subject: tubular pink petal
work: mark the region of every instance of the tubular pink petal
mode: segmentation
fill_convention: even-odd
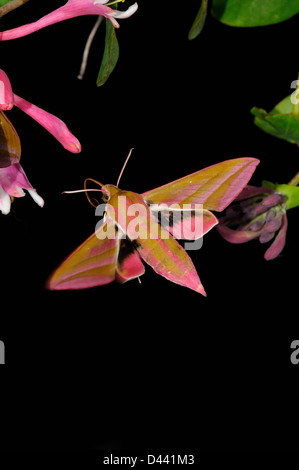
[[[4,71],[0,69],[0,108],[1,110],[6,111],[12,109],[12,108],[14,104],[14,98],[12,89],[11,84],[7,75]]]
[[[71,133],[65,123],[61,120],[52,114],[38,107],[14,94],[15,105],[35,120],[57,139],[63,146],[67,150],[73,153],[79,153],[81,150],[81,145],[77,138]]]
[[[235,201],[239,201],[244,199],[248,199],[255,196],[260,196],[273,193],[273,190],[269,188],[263,187],[257,187],[249,185],[247,185],[240,193],[235,199]]]
[[[0,40],[4,41],[19,38],[33,33],[45,27],[75,17],[87,15],[100,15],[110,19],[113,24],[113,19],[109,16],[115,11],[109,7],[104,5],[103,1],[99,3],[94,0],[69,0],[66,4],[41,18],[35,22],[6,31],[0,32]],[[130,16],[134,13],[133,9],[134,5],[125,12],[121,12],[125,15]]]
[[[276,217],[271,220],[272,221],[266,222],[264,229],[265,227],[265,231],[270,232],[277,232],[280,228],[282,224],[282,220],[283,216],[281,212],[279,212]]]
[[[76,14],[70,15],[70,11],[66,9],[67,4],[61,7],[45,16],[35,22],[31,23],[6,31],[0,32],[0,40],[3,41],[7,40],[16,39],[33,33],[43,28],[56,23],[67,19],[73,16],[77,16]]]
[[[287,217],[286,213],[284,213],[282,219],[282,224],[280,230],[277,235],[274,241],[265,253],[264,258],[267,260],[271,260],[275,258],[280,254],[283,249],[285,245],[287,228],[288,224]]]
[[[259,239],[260,243],[262,244],[267,243],[272,239],[273,239],[276,234],[276,232],[269,232],[263,231],[260,236]]]
[[[258,237],[261,234],[262,230],[255,232],[247,230],[235,230],[231,229],[225,225],[221,224],[217,225],[217,229],[221,236],[227,241],[234,244],[239,244],[247,242],[253,239]]]

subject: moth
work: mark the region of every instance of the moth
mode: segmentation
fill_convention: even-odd
[[[19,162],[21,155],[21,147],[20,140],[17,133],[12,124],[5,114],[0,109],[0,168],[4,168]]]
[[[116,185],[109,184],[105,185],[98,182],[105,206],[105,217],[94,233],[73,252],[54,272],[48,281],[47,286],[50,290],[81,289],[104,285],[115,280],[122,283],[141,276],[145,271],[144,262],[152,267],[156,273],[175,283],[184,286],[204,295],[206,294],[193,263],[186,251],[176,238],[181,238],[194,240],[201,237],[219,222],[211,211],[223,211],[247,184],[260,160],[253,158],[236,158],[213,165],[160,187],[140,194],[118,188],[123,167]],[[158,212],[171,214],[162,224],[159,220]],[[135,207],[139,208],[138,223],[133,225]],[[199,221],[200,230],[194,233],[192,228]],[[176,211],[181,211],[181,217],[175,217]],[[152,227],[158,228],[155,234]]]

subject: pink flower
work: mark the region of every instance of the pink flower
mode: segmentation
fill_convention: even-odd
[[[44,204],[44,200],[37,194],[36,190],[32,187],[27,178],[20,164],[18,163],[4,168],[0,168],[0,210],[3,214],[7,214],[10,212],[11,202],[11,198],[17,197],[17,198],[25,196],[24,189],[26,189],[36,203],[42,208]]]
[[[8,78],[8,77],[4,71],[0,69],[0,109],[4,111],[11,110],[14,104],[14,98],[12,89],[11,84]]]
[[[45,27],[71,18],[86,15],[97,15],[106,17],[110,20],[114,27],[118,28],[119,25],[116,19],[121,19],[129,17],[135,13],[138,7],[137,3],[135,3],[129,7],[126,11],[121,11],[110,8],[109,5],[121,2],[122,0],[112,1],[108,3],[108,0],[69,0],[65,5],[57,9],[46,15],[37,21],[23,26],[2,32],[0,32],[0,40],[7,40],[14,39],[28,35]]]
[[[11,85],[7,75],[3,70],[0,70],[0,110],[6,111],[11,109],[15,105],[35,120],[57,139],[62,144],[64,148],[73,153],[79,153],[81,150],[81,145],[77,138],[71,133],[65,123],[57,117],[34,105],[13,93]]]
[[[258,238],[262,244],[272,241],[271,245],[266,251],[264,256],[266,260],[271,260],[277,257],[281,252],[285,246],[287,229],[286,200],[286,196],[277,191],[264,187],[256,187],[247,185],[226,211],[225,215],[219,219],[219,224],[217,228],[222,237],[229,242],[237,244],[243,243]]]

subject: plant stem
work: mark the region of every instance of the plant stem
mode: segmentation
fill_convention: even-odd
[[[7,4],[1,7],[0,8],[0,17],[1,17],[12,11],[17,8],[28,2],[30,0],[12,0]]]
[[[93,41],[95,35],[99,27],[102,22],[104,17],[103,16],[99,16],[95,24],[90,33],[85,46],[81,65],[79,75],[76,77],[81,80],[82,80],[86,69],[89,53],[91,45]]]
[[[292,178],[288,184],[290,185],[297,186],[299,183],[299,172],[297,172],[297,174]]]

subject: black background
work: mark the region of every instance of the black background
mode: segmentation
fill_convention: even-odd
[[[121,20],[119,29],[120,57],[117,67],[104,87],[98,89],[95,84],[104,44],[104,26],[99,31],[93,44],[84,81],[77,80],[84,45],[96,17],[80,17],[54,25],[29,36],[1,44],[1,67],[9,76],[15,93],[63,119],[82,144],[82,154],[69,154],[50,134],[16,107],[7,114],[19,134],[22,144],[22,164],[31,183],[46,201],[42,210],[27,196],[14,202],[9,216],[1,216],[1,305],[0,336],[6,346],[6,367],[1,369],[2,449],[75,449],[126,448],[194,451],[200,449],[272,449],[297,447],[298,396],[298,367],[290,363],[290,343],[298,338],[297,275],[298,263],[296,210],[290,211],[286,248],[276,260],[267,263],[263,257],[266,247],[254,241],[243,245],[230,245],[214,230],[205,237],[202,249],[190,253],[207,293],[207,298],[165,280],[147,267],[140,286],[136,280],[123,285],[115,284],[80,292],[48,292],[44,286],[49,275],[67,255],[93,232],[97,219],[84,194],[62,195],[62,191],[81,188],[87,176],[114,185],[130,147],[135,148],[119,186],[140,193],[226,159],[245,156],[259,158],[261,162],[251,180],[252,184],[260,185],[262,178],[286,184],[298,170],[298,148],[264,133],[254,125],[250,107],[258,106],[268,110],[291,92],[290,83],[297,78],[298,67],[296,51],[298,16],[284,23],[263,28],[237,29],[223,25],[209,15],[203,33],[193,41],[188,41],[187,34],[200,2],[140,2],[138,11],[131,19]],[[35,20],[63,3],[59,1],[32,1],[1,19],[0,27],[3,31]]]

